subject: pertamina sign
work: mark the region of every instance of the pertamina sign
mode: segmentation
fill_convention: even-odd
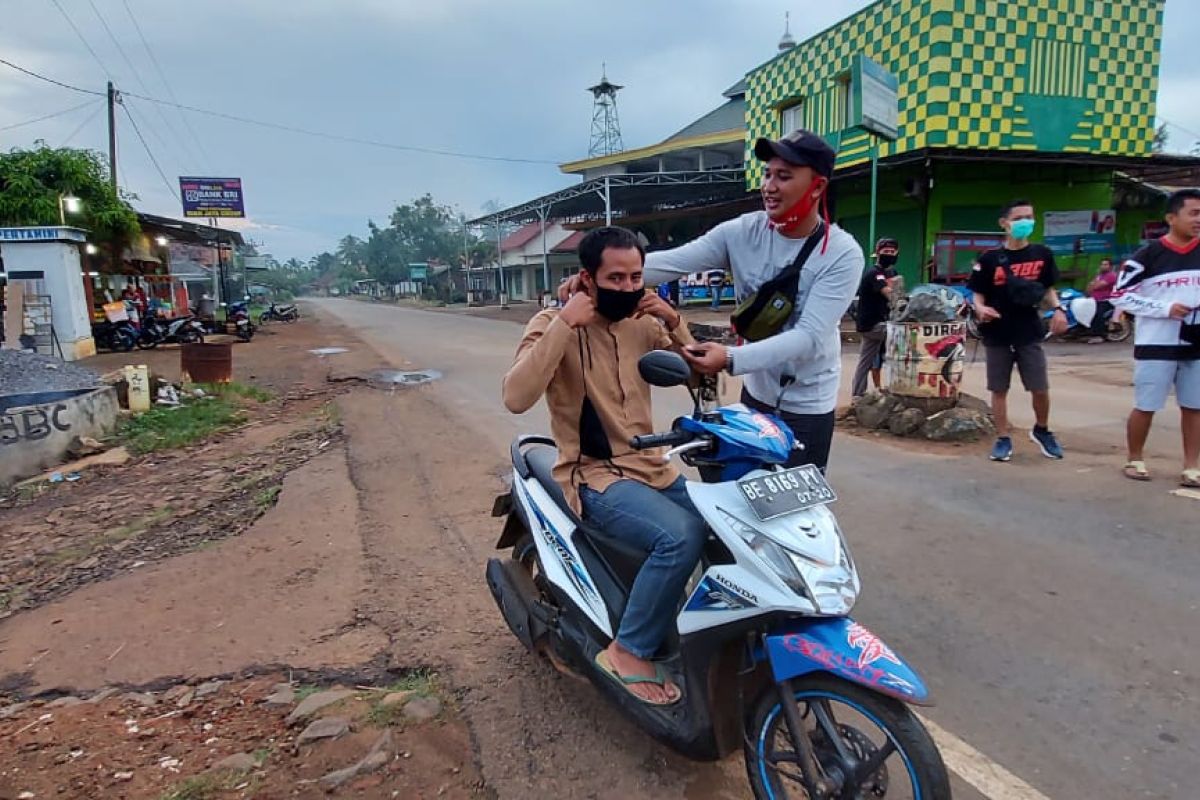
[[[179,177],[183,214],[185,218],[244,218],[245,214],[241,178],[232,178]]]

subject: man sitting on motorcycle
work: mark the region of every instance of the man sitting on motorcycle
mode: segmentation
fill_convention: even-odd
[[[679,700],[681,691],[652,659],[670,630],[679,598],[700,555],[708,530],[687,495],[683,476],[655,450],[633,450],[630,438],[653,432],[650,387],[638,376],[637,358],[654,349],[679,348],[693,341],[678,311],[643,285],[644,249],[635,234],[617,226],[591,230],[579,244],[582,289],[560,309],[546,308],[529,321],[503,385],[504,404],[512,413],[524,413],[545,394],[559,454],[553,473],[572,509],[609,534],[649,553],[633,584],[615,640],[596,657],[597,666],[643,702],[665,706]]]

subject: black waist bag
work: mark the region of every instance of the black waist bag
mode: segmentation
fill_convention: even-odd
[[[1042,283],[1017,276],[1011,271],[1006,254],[1000,254],[1001,265],[1006,274],[1006,282],[1005,287],[1010,302],[1017,307],[1038,307],[1046,293],[1046,288]]]
[[[760,287],[737,306],[730,319],[735,333],[748,341],[759,341],[775,335],[782,331],[794,312],[800,272],[816,245],[823,237],[824,224],[821,224],[808,238],[794,261],[777,276],[763,283]]]

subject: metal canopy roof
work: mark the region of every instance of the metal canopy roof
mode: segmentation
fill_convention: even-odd
[[[606,220],[606,209],[610,209],[612,218],[617,218],[706,205],[740,199],[747,195],[744,168],[699,171],[617,174],[596,178],[495,213],[470,220],[468,225],[479,226],[501,223],[525,223],[547,219],[581,222]]]
[[[137,212],[139,223],[144,227],[148,227],[166,232],[180,242],[196,244],[213,244],[218,242],[231,245],[242,246],[246,243],[240,233],[234,230],[220,228],[141,212]]]
[[[1200,178],[1200,157],[1192,156],[1157,154],[1149,156],[1110,155],[1079,152],[1051,152],[990,150],[952,148],[922,148],[879,159],[879,167],[891,167],[915,162],[1002,163],[1021,164],[1033,172],[1047,166],[1084,166],[1108,168],[1121,171],[1140,180],[1152,183],[1171,185],[1196,185]],[[865,161],[853,166],[836,170],[835,180],[870,173],[870,161]]]

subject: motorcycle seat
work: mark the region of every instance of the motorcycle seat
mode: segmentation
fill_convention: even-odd
[[[595,525],[581,519],[570,508],[561,487],[553,478],[553,468],[558,458],[557,448],[543,444],[534,444],[523,449],[523,455],[531,473],[559,507],[576,525],[580,533],[591,542],[616,574],[628,587],[649,555],[642,550],[606,533]]]

